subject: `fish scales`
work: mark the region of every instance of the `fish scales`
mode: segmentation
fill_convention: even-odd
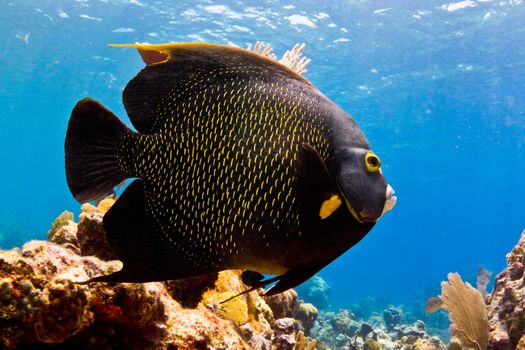
[[[298,210],[293,193],[293,181],[285,181],[293,176],[291,166],[301,143],[308,143],[314,146],[324,157],[328,157],[329,146],[325,131],[317,113],[297,108],[307,100],[304,95],[274,98],[276,82],[266,83],[263,77],[241,67],[237,69],[223,70],[195,76],[192,81],[185,82],[186,87],[177,87],[165,98],[172,103],[162,103],[158,106],[170,106],[172,110],[160,109],[156,113],[167,115],[162,126],[158,124],[159,136],[142,135],[136,140],[128,140],[124,149],[135,148],[133,155],[137,164],[135,175],[147,181],[146,194],[153,199],[148,200],[148,210],[158,226],[164,229],[166,221],[173,225],[167,232],[168,242],[177,250],[189,251],[193,248],[209,249],[210,254],[193,258],[192,264],[206,266],[213,262],[220,265],[227,264],[225,252],[231,260],[242,259],[241,253],[251,255],[250,244],[253,235],[264,235],[265,245],[280,241],[280,237],[297,238],[300,232],[298,218],[294,213]],[[246,89],[255,97],[246,103],[243,108],[232,99],[223,98],[228,94],[241,97]],[[212,87],[207,76],[223,77],[224,84]],[[191,118],[180,118],[189,104],[195,106]],[[164,183],[157,178],[159,174],[175,174]],[[210,234],[201,230],[207,226],[214,236],[214,240],[202,240]],[[166,196],[154,196],[159,193],[168,193],[167,187],[171,189],[174,200]],[[183,239],[169,239],[174,232],[178,234],[182,233]],[[188,86],[199,86],[199,91],[196,95]],[[244,250],[237,248],[230,250],[232,240]],[[289,218],[294,219],[296,228],[290,228]],[[210,113],[206,113],[204,107],[211,103]],[[152,157],[154,161],[144,162],[140,159]],[[165,150],[156,153],[154,145]],[[286,214],[277,216],[286,207]],[[204,191],[211,188],[211,196]],[[195,205],[203,207],[195,211]],[[205,150],[216,150],[207,154]],[[176,219],[171,215],[178,213]],[[283,197],[283,201],[274,199]]]
[[[289,68],[260,54],[232,47],[201,43],[174,43],[158,45],[135,44],[147,65],[124,89],[124,105],[137,132],[131,131],[98,102],[88,99],[80,101],[72,112],[66,137],[66,173],[71,191],[79,201],[94,199],[125,178],[135,178],[103,219],[108,241],[124,264],[122,270],[107,276],[96,277],[89,281],[141,282],[193,276],[233,268],[247,269],[247,282],[254,288],[275,281],[279,282],[270,290],[273,294],[301,283],[364,237],[378,219],[396,203],[393,191],[382,176],[379,159],[370,149],[368,142],[351,117],[320,93],[311,83]],[[258,272],[279,275],[265,281]],[[105,152],[95,152],[103,143]]]

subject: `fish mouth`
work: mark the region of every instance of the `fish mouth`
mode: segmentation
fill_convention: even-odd
[[[381,218],[384,214],[393,209],[397,202],[397,196],[395,196],[395,192],[393,188],[389,185],[388,184],[386,191],[386,199],[384,207],[382,212],[379,218]]]
[[[349,200],[344,197],[347,207],[355,219],[360,223],[373,223],[379,220],[384,214],[393,209],[397,201],[397,197],[395,196],[395,192],[393,188],[388,184],[385,194],[385,203],[382,211],[380,215],[377,215],[375,211],[370,209],[366,209],[358,213],[352,206]]]

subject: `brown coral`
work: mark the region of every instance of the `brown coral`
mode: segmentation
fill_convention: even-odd
[[[294,317],[298,322],[304,333],[308,335],[311,328],[312,328],[315,321],[318,315],[318,311],[316,307],[312,304],[308,303],[300,302],[294,311]]]
[[[517,244],[507,256],[507,267],[496,277],[494,289],[491,296],[488,311],[490,323],[489,350],[510,350],[521,348],[525,342],[522,338],[525,333],[525,275],[523,265],[525,262],[525,230],[521,236]]]
[[[308,340],[303,331],[299,331],[296,336],[296,342],[293,348],[293,350],[314,350],[316,346],[317,342],[317,340]]]
[[[38,310],[35,315],[35,322],[34,326],[37,339],[45,343],[61,343],[69,336],[80,330],[85,324],[84,318],[86,313],[87,297],[83,287],[78,286],[67,280],[50,282],[46,286],[39,300]]]
[[[27,242],[21,249],[0,252],[0,348],[5,349],[40,347],[44,343],[60,343],[59,348],[111,349],[115,348],[138,349],[202,349],[206,348],[225,349],[270,349],[272,336],[271,323],[273,319],[273,313],[264,300],[256,291],[241,296],[222,306],[206,302],[202,297],[208,297],[220,302],[226,296],[243,291],[248,288],[242,284],[239,271],[225,271],[213,276],[203,276],[183,281],[164,283],[106,283],[76,284],[92,277],[106,274],[121,268],[121,263],[117,261],[105,261],[93,256],[81,256],[80,251],[86,255],[89,244],[96,244],[98,252],[105,249],[105,242],[91,236],[104,234],[102,226],[102,214],[112,203],[108,201],[100,203],[98,207],[84,205],[79,225],[70,220],[71,214],[63,214],[56,222],[49,236],[57,243],[38,241]],[[298,295],[291,291],[283,301],[286,305],[279,305],[278,301],[273,304],[276,309],[292,312]],[[238,325],[243,323],[246,332],[242,333]],[[290,330],[294,332],[294,319]],[[79,232],[83,239],[77,240]],[[243,333],[250,333],[250,339]]]
[[[298,301],[298,296],[296,290],[290,289],[286,291],[275,295],[269,296],[265,296],[264,299],[273,312],[275,319],[284,318],[288,318],[293,317],[294,310],[296,309]]]
[[[488,321],[486,305],[480,292],[472,287],[469,283],[464,283],[458,273],[449,273],[448,276],[449,281],[442,282],[442,307],[448,311],[451,323],[450,332],[457,337],[465,349],[471,349],[486,350],[488,342]]]

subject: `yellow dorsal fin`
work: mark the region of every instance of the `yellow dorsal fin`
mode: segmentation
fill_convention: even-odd
[[[143,60],[146,65],[151,65],[157,63],[162,63],[170,60],[174,52],[178,49],[186,46],[203,47],[208,46],[212,47],[218,45],[206,43],[178,42],[170,42],[172,43],[154,44],[143,43],[125,44],[110,44],[107,46],[118,47],[131,47],[136,48],[139,52]]]
[[[335,210],[337,210],[342,203],[341,199],[340,199],[339,195],[335,194],[328,199],[326,200],[322,203],[319,213],[319,216],[323,219],[325,219],[331,215]]]
[[[297,76],[308,82],[302,75],[306,72],[306,67],[311,61],[306,57],[301,57],[305,44],[295,44],[291,50],[286,51],[282,58],[278,61],[270,44],[258,41],[253,47],[250,44],[246,50],[235,46],[215,44],[203,42],[175,42],[159,44],[138,43],[130,44],[109,44],[109,46],[116,47],[132,47],[138,50],[145,64],[149,66],[159,63],[163,63],[171,60],[179,49],[190,49],[194,50],[205,49],[225,49],[231,52],[254,54],[282,67],[292,72]]]

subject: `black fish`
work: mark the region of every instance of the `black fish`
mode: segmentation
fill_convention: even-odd
[[[79,102],[72,111],[65,143],[65,160],[68,185],[75,198],[81,202],[89,201],[111,191],[113,187],[128,178],[136,178],[103,218],[108,242],[123,262],[123,269],[108,276],[96,277],[90,281],[121,282],[141,282],[177,279],[230,269],[241,269],[278,276],[268,281],[279,281],[268,293],[275,294],[302,283],[363,238],[381,216],[395,204],[393,191],[382,175],[379,158],[371,151],[368,142],[352,118],[322,94],[306,79],[289,67],[259,53],[228,46],[200,43],[174,43],[158,45],[135,44],[147,65],[126,87],[123,94],[124,105],[137,132],[130,130],[113,114],[99,103],[87,98]],[[246,279],[256,286],[266,285],[261,275],[248,273]]]

